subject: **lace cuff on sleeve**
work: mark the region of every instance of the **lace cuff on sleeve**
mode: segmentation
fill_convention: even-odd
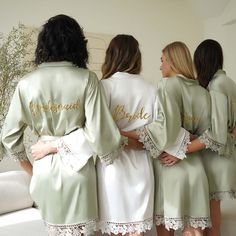
[[[158,149],[153,141],[149,135],[145,127],[144,127],[137,129],[137,130],[139,138],[139,141],[143,143],[146,150],[148,150],[153,158],[158,158],[158,157],[161,153],[162,151]]]
[[[9,156],[15,160],[16,161],[29,161],[29,160],[25,151],[20,151],[22,152],[8,153],[7,156]]]
[[[219,152],[218,151],[219,155],[226,157],[231,157],[235,154],[233,154],[236,150],[236,140],[233,135],[234,134],[228,133],[227,136],[227,141],[225,145],[224,144],[224,148],[221,148]]]
[[[112,164],[115,159],[117,159],[121,151],[121,149],[122,151],[127,144],[128,146],[128,138],[123,136],[122,136],[121,140],[121,144],[120,144],[119,148],[114,151],[104,155],[99,155],[99,157],[102,163],[105,163],[105,165],[109,165]]]
[[[199,137],[199,141],[207,146],[205,147],[208,148],[212,150],[213,151],[220,153],[221,151],[224,147],[224,145],[215,141],[209,137],[209,134],[208,136],[206,132],[204,133],[200,136]]]
[[[186,156],[186,155],[188,144],[192,143],[190,141],[190,133],[186,130],[182,128],[181,129],[179,133],[178,137],[174,145],[166,149],[165,148],[165,152],[182,160],[187,157]]]
[[[85,166],[89,159],[93,156],[94,152],[93,151],[90,147],[85,138],[83,140],[75,139],[73,141],[69,138],[71,137],[64,137],[52,142],[51,141],[52,146],[56,147],[59,154],[65,166],[66,166],[75,171],[79,171],[80,170]]]

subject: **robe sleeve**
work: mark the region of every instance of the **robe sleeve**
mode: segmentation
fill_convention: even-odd
[[[219,155],[228,155],[234,147],[234,141],[228,130],[228,104],[226,95],[218,91],[211,90],[210,92],[211,102],[211,125],[209,129],[202,134],[199,138],[201,142],[205,144],[207,148],[211,149],[213,151],[218,152]]]
[[[97,78],[96,73],[91,72],[89,80],[85,93],[85,114],[86,120],[84,128],[84,133],[85,137],[88,141],[95,153],[100,157],[101,161],[107,164],[112,163],[115,158],[117,158],[120,149],[124,143],[119,131],[114,121],[113,120],[108,107],[103,87],[101,83]]]
[[[20,88],[20,82],[17,86],[12,99],[7,116],[3,125],[1,136],[1,145],[4,152],[8,156],[12,157],[16,160],[21,161],[29,161],[27,156],[23,142],[24,131],[27,126],[27,117],[23,101],[23,95]]]
[[[191,142],[190,141],[190,133],[188,131],[181,127],[180,131],[179,132],[178,136],[174,144],[164,150],[165,152],[182,160],[187,157],[186,155],[188,146]]]
[[[221,149],[219,154],[226,157],[232,157],[232,156],[236,149],[236,141],[234,137],[231,133],[228,133],[227,136],[227,140],[226,144],[222,150]]]
[[[110,102],[110,93],[109,86],[104,92],[103,87],[104,83],[96,81],[88,81],[93,83],[88,85],[89,94],[90,98],[85,105],[85,111],[87,108],[86,123],[85,128],[81,128],[61,138],[54,143],[64,163],[75,171],[79,171],[87,162],[90,157],[96,154],[97,150],[101,152],[99,154],[102,161],[106,164],[111,164],[113,160],[117,157],[119,150],[123,146],[119,147],[119,136],[115,123],[110,118],[110,110],[108,113],[106,104],[106,102],[108,106]],[[122,142],[125,143],[125,138],[122,137]],[[106,121],[108,122],[106,126]],[[96,79],[92,78],[91,80]]]
[[[174,145],[181,131],[181,112],[179,102],[179,98],[177,90],[174,85],[176,84],[169,83],[168,79],[163,79],[167,81],[165,81],[160,84],[157,91],[157,96],[158,102],[156,102],[156,107],[157,113],[155,121],[138,130],[139,140],[143,143],[145,148],[150,151],[152,157],[156,158],[166,149]],[[186,144],[189,140],[189,137],[186,137]]]
[[[75,171],[78,171],[84,167],[89,159],[94,155],[94,153],[88,142],[85,137],[83,128],[81,128],[74,131],[67,135],[62,137],[54,142],[54,146],[57,148],[59,155],[60,153],[61,158],[65,165],[69,167]]]

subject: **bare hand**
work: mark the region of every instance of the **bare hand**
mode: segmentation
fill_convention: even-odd
[[[37,143],[31,146],[31,150],[33,158],[36,160],[40,159],[44,157],[49,154],[54,152],[53,149],[53,148],[49,143],[41,142],[43,141],[38,141]]]
[[[121,135],[125,136],[126,137],[138,140],[138,139],[139,138],[137,133],[134,129],[134,131],[126,131],[128,132],[120,130]]]
[[[190,134],[190,139],[191,141],[196,139],[197,138],[199,137],[196,135]]]
[[[132,149],[137,149],[135,150],[139,149],[137,150],[143,150],[144,148],[143,143],[139,142],[137,139],[129,138],[128,139],[128,145],[124,147],[126,147]]]
[[[236,139],[236,126],[235,126],[232,131],[232,133],[235,139]]]
[[[166,166],[172,166],[176,164],[176,163],[180,161],[180,159],[167,153],[163,152],[159,157],[161,163]]]

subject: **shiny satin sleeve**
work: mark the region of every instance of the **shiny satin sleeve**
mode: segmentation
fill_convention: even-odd
[[[17,86],[15,91],[10,105],[9,110],[2,128],[1,137],[1,146],[4,152],[7,155],[14,158],[15,160],[24,161],[28,161],[28,159],[23,142],[24,131],[27,126],[27,113],[24,107],[23,103],[24,99],[21,93],[21,81]]]
[[[139,140],[144,143],[145,148],[150,151],[151,155],[155,158],[159,156],[161,152],[170,147],[174,145],[181,131],[181,113],[180,108],[178,102],[178,94],[176,93],[176,89],[172,84],[168,84],[167,78],[166,81],[162,81],[159,85],[157,92],[156,113],[156,120],[153,122],[138,130],[139,136]]]
[[[206,131],[199,137],[201,142],[205,144],[207,148],[211,149],[213,151],[217,152],[221,155],[229,155],[235,147],[234,146],[234,140],[231,134],[229,133],[228,128],[228,99],[225,94],[224,94],[219,91],[210,90],[211,106],[211,124],[210,128]]]
[[[102,159],[100,160],[108,164],[112,162],[117,156],[115,153],[119,150],[122,145],[122,139],[119,131],[114,121],[113,120],[108,107],[105,94],[104,89],[101,83],[97,78],[96,73],[91,72],[88,84],[85,93],[85,116],[86,120],[84,130],[84,134],[90,145],[94,151]]]

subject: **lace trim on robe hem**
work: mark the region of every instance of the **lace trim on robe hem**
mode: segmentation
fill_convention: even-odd
[[[99,156],[100,159],[102,163],[105,163],[105,165],[109,165],[112,164],[115,159],[117,159],[120,154],[120,153],[124,148],[127,144],[128,146],[128,138],[123,136],[122,135],[121,142],[121,143],[118,149],[114,150],[114,151],[109,153],[105,155]]]
[[[184,140],[183,138],[180,148],[176,154],[176,157],[182,160],[187,157],[186,154],[188,148],[188,144],[190,144],[191,143],[190,138],[190,133],[186,131],[184,136]]]
[[[142,142],[143,143],[146,150],[148,150],[153,158],[158,158],[158,157],[161,153],[161,151],[157,148],[155,144],[152,140],[145,128],[146,127],[142,127],[142,128],[137,129],[137,132],[139,137],[138,141]]]
[[[151,230],[151,229],[153,225],[153,218],[152,218],[141,221],[125,223],[105,222],[99,222],[99,229],[100,229],[102,233],[106,233],[110,235],[111,234],[116,234],[114,235],[120,234],[124,235],[128,233],[135,233],[135,232],[139,233],[143,233],[147,231],[147,230]]]
[[[218,152],[219,154],[220,150],[225,146],[222,144],[217,142],[212,139],[205,133],[204,133],[200,136],[199,137],[199,141],[207,146],[205,147],[208,148],[215,152]]]
[[[185,216],[181,218],[171,218],[165,217],[161,215],[156,215],[155,217],[156,225],[164,225],[167,230],[173,229],[174,230],[182,229],[183,230],[187,225],[187,227],[200,228],[203,230],[203,229],[211,227],[211,222],[210,217],[197,217]]]
[[[45,222],[45,224],[46,224],[49,236],[74,236],[89,235],[93,234],[96,229],[96,220],[91,220],[85,223],[71,224],[64,224],[66,225],[60,224],[52,224]]]
[[[232,199],[236,199],[236,191],[232,190],[228,191],[222,191],[214,192],[210,193],[210,199],[213,200],[221,200]]]
[[[20,151],[22,152],[8,153],[7,156],[9,156],[15,160],[13,161],[29,161],[29,160],[25,151]]]

